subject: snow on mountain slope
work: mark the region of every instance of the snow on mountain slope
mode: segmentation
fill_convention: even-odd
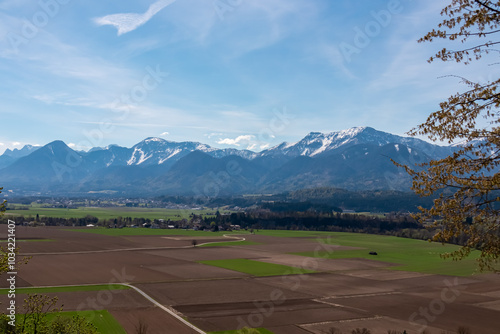
[[[165,163],[170,160],[177,161],[188,154],[195,151],[200,151],[206,153],[211,156],[217,158],[222,158],[229,155],[236,155],[247,159],[251,159],[255,157],[256,153],[249,151],[233,149],[218,149],[211,147],[208,145],[196,142],[175,142],[169,141],[159,138],[147,138],[131,148],[132,152],[127,162],[127,165],[142,165],[146,166],[151,165],[160,165]]]
[[[296,143],[282,143],[272,148],[259,152],[232,148],[222,149],[214,148],[208,145],[197,142],[172,142],[161,138],[149,137],[130,148],[113,145],[102,148],[94,148],[87,152],[80,152],[86,159],[91,161],[95,168],[104,168],[116,166],[138,166],[145,167],[155,165],[172,164],[192,152],[201,151],[215,158],[222,158],[233,155],[249,160],[258,158],[263,163],[270,166],[277,163],[283,163],[292,158],[303,156],[316,158],[325,155],[334,154],[357,144],[369,144],[380,146],[392,143],[406,146],[409,150],[414,149],[423,152],[429,156],[435,158],[447,156],[456,148],[452,147],[437,146],[419,139],[408,137],[403,137],[379,131],[369,127],[355,127],[350,129],[328,133],[312,132]],[[0,168],[10,165],[20,156],[28,155],[38,147],[27,146],[21,150],[7,151],[0,158]]]
[[[420,150],[431,156],[445,156],[451,153],[451,148],[431,144],[419,139],[408,137],[403,137],[380,131],[374,129],[369,127],[355,127],[350,129],[329,133],[311,132],[299,142],[293,144],[283,143],[265,151],[261,152],[261,156],[283,155],[292,157],[303,156],[315,157],[320,155],[333,153],[338,149],[343,149],[358,144],[374,144],[378,146],[386,145],[390,143],[401,144]]]
[[[448,155],[458,148],[438,146],[418,139],[402,137],[367,127],[358,127],[341,131],[328,133],[312,132],[296,143],[283,143],[261,152],[233,149],[219,149],[197,142],[173,142],[158,138],[147,138],[130,148],[114,145],[78,153],[60,141],[53,142],[15,161],[7,155],[1,172],[2,184],[11,189],[22,192],[42,191],[48,194],[56,191],[60,193],[109,190],[126,192],[132,189],[146,193],[154,191],[176,193],[180,191],[191,191],[195,185],[209,184],[215,175],[224,170],[228,161],[236,161],[242,172],[231,178],[232,185],[227,190],[250,193],[260,191],[272,193],[314,186],[332,186],[350,189],[410,189],[407,175],[396,168],[388,157],[404,164],[420,163]],[[62,179],[57,171],[64,171]]]

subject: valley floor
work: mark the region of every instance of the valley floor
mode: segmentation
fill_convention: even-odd
[[[454,331],[461,325],[469,327],[473,334],[497,334],[500,315],[500,276],[492,274],[482,274],[455,276],[440,274],[397,270],[398,263],[366,258],[332,258],[336,252],[360,252],[364,245],[335,245],[336,234],[327,242],[323,241],[328,234],[312,233],[275,232],[239,235],[245,242],[224,237],[222,233],[202,236],[148,235],[108,235],[75,231],[69,229],[42,227],[35,228],[19,227],[16,238],[34,242],[18,242],[22,253],[32,256],[31,260],[18,271],[17,287],[32,287],[122,283],[130,283],[205,332],[233,330],[243,326],[266,329],[274,334],[319,334],[333,326],[348,334],[354,328],[368,327],[374,333],[387,333],[388,329],[418,333],[425,329],[430,333],[440,334],[442,330]],[[194,331],[132,289],[116,290],[49,292],[50,297],[57,295],[65,311],[80,310],[108,310],[128,333],[135,333],[135,328],[141,321],[149,325],[149,334],[164,333],[189,334]],[[206,248],[201,244],[224,240],[223,247],[213,244]],[[18,306],[26,296],[24,291],[17,296]],[[0,295],[0,301],[4,306],[8,301],[6,295]],[[0,287],[6,287],[7,282],[2,279]],[[197,239],[198,246],[192,247],[192,241]],[[443,274],[450,268],[446,263]],[[303,256],[314,253],[317,257]],[[0,239],[7,239],[4,232]]]

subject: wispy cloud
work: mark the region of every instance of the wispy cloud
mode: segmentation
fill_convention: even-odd
[[[222,133],[212,133],[208,134],[205,134],[203,135],[210,139],[213,137],[217,136],[221,136],[224,134]]]
[[[385,10],[388,2],[368,2],[362,11],[349,0],[333,1],[285,0],[245,1],[221,0],[232,7],[221,21],[214,7],[214,1],[182,0],[107,1],[96,4],[72,1],[70,6],[60,6],[58,16],[42,27],[33,24],[33,19],[47,14],[42,5],[54,1],[0,0],[0,76],[10,79],[0,81],[2,120],[6,125],[0,134],[0,150],[13,147],[12,141],[46,143],[57,138],[80,145],[104,126],[111,129],[95,146],[111,144],[132,145],[144,138],[167,131],[169,140],[206,142],[215,145],[262,150],[285,141],[296,141],[311,131],[331,131],[361,125],[369,125],[383,130],[402,133],[418,123],[458,86],[454,78],[436,80],[437,75],[460,74],[472,79],[481,74],[497,74],[496,68],[490,67],[485,71],[469,65],[464,69],[441,64],[429,65],[425,61],[438,48],[436,43],[417,44],[416,39],[441,20],[438,1],[405,1],[403,13],[393,17],[390,25],[371,39],[371,43],[348,64],[337,46],[342,42],[353,43],[355,26],[364,27],[375,18],[369,13]],[[171,75],[155,90],[144,89],[144,83],[151,85],[146,68],[158,66]],[[294,120],[286,124],[273,110],[284,105],[293,106]],[[110,39],[108,34],[99,33],[104,25],[110,25],[109,32],[130,35]],[[31,24],[37,27],[37,33],[28,34],[26,27]]]
[[[116,27],[118,31],[118,36],[132,31],[136,29],[147,22],[155,15],[160,11],[166,7],[177,1],[178,0],[159,0],[151,5],[146,12],[142,14],[132,13],[124,13],[108,15],[103,17],[95,18],[94,22],[100,26],[105,25],[112,25]]]

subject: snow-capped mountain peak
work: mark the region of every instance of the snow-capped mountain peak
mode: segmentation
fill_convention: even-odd
[[[142,142],[146,143],[157,142],[161,143],[164,142],[168,142],[167,140],[160,138],[154,137],[150,137],[148,138],[147,138]]]
[[[194,151],[201,151],[215,158],[221,158],[232,155],[238,156],[250,160],[257,158],[275,157],[279,159],[288,159],[303,156],[312,158],[339,153],[352,146],[360,144],[376,146],[383,146],[392,143],[397,151],[402,144],[410,149],[415,149],[430,156],[447,156],[453,148],[434,145],[415,138],[403,137],[380,131],[367,127],[354,127],[349,129],[327,133],[311,132],[298,142],[292,143],[285,142],[260,152],[255,152],[231,148],[220,149],[198,142],[175,142],[155,137],[149,137],[129,148],[112,145],[102,148],[95,148],[85,153],[95,166],[101,165],[105,167],[116,166],[130,166],[171,165]],[[7,151],[0,161],[0,167],[9,165],[15,161],[11,155],[27,155],[37,147],[27,146],[21,150]]]
[[[153,137],[147,138],[130,148],[113,145],[84,152],[76,152],[61,141],[54,141],[26,156],[18,159],[11,157],[12,151],[0,156],[1,175],[7,187],[19,187],[19,183],[28,190],[36,183],[42,191],[49,183],[53,189],[64,192],[69,190],[79,192],[110,190],[127,192],[131,190],[130,184],[134,184],[133,191],[154,192],[162,193],[166,191],[188,191],[194,187],[196,182],[204,182],[226,168],[229,161],[235,160],[241,168],[241,175],[230,179],[234,186],[228,192],[250,193],[254,191],[266,193],[315,186],[330,186],[363,189],[370,187],[374,189],[408,189],[408,183],[388,157],[407,164],[420,163],[449,155],[458,149],[448,146],[439,146],[414,138],[400,136],[365,127],[358,127],[330,133],[311,132],[298,142],[292,143],[284,142],[269,149],[259,152],[232,148],[220,149],[198,142],[175,142]],[[54,171],[54,163],[66,164],[69,156],[72,166],[61,181]]]
[[[324,154],[330,154],[334,152],[338,149],[343,149],[358,144],[368,144],[378,146],[382,146],[390,143],[401,144],[419,149],[431,155],[447,155],[450,151],[450,147],[442,147],[428,143],[419,139],[407,137],[403,137],[376,130],[370,127],[354,127],[349,129],[329,133],[311,132],[301,140],[293,144],[283,143],[260,153],[263,156],[270,156],[283,155],[291,157],[298,156],[304,156],[315,157]]]

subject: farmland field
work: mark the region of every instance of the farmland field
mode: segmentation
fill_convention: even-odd
[[[54,241],[51,239],[44,239],[34,238],[32,239],[16,239],[16,242],[47,242]],[[7,243],[7,240],[0,240],[0,243]]]
[[[210,216],[214,214],[214,210],[201,210],[189,209],[185,210],[179,209],[148,208],[142,207],[81,207],[68,209],[60,208],[47,208],[34,205],[28,206],[21,206],[27,209],[14,209],[5,211],[6,216],[17,216],[34,217],[37,215],[42,216],[61,218],[83,218],[89,215],[102,219],[113,219],[119,217],[123,217],[152,219],[165,219],[180,220],[184,218],[188,218],[191,213],[198,215]],[[21,207],[20,204],[14,207]]]
[[[222,260],[200,261],[200,263],[236,271],[241,272],[255,276],[261,276],[259,277],[269,276],[297,274],[315,273],[311,270],[307,270],[300,268],[294,267],[250,260],[246,259],[229,259],[227,260]]]
[[[450,245],[449,244],[443,245],[439,243],[403,238],[363,234],[345,233],[330,233],[328,239],[319,239],[322,243],[356,247],[363,247],[360,249],[340,251],[328,253],[319,251],[315,254],[312,252],[296,253],[299,255],[332,259],[353,258],[362,258],[372,260],[376,260],[398,264],[398,265],[389,268],[393,270],[400,270],[449,275],[468,276],[474,273],[477,268],[477,262],[478,252],[473,252],[470,257],[460,262],[459,264],[450,260],[444,261],[439,254],[450,253],[458,249],[458,246]],[[370,255],[368,251],[375,251],[377,255]]]
[[[242,241],[231,241],[225,242],[223,241],[219,242],[215,242],[201,245],[201,247],[220,247],[225,246],[223,247],[237,246],[256,245],[260,244],[260,243],[249,241],[244,240]]]
[[[217,332],[210,332],[207,334],[233,334],[237,331],[219,331]],[[265,329],[261,328],[257,328],[256,330],[260,333],[258,334],[273,334],[273,333]]]
[[[127,333],[134,333],[140,319],[150,324],[148,334],[161,334],[166,327],[176,334],[191,334],[194,330],[180,319],[185,319],[205,333],[230,333],[243,326],[258,328],[264,334],[321,334],[334,327],[348,334],[356,328],[371,328],[373,333],[385,333],[389,330],[405,331],[409,334],[420,333],[424,324],[429,334],[439,334],[443,331],[455,331],[459,325],[470,327],[472,334],[497,334],[497,320],[500,316],[500,280],[498,275],[475,273],[474,258],[459,262],[440,259],[439,253],[454,250],[456,246],[435,244],[422,241],[364,234],[296,231],[256,231],[255,234],[144,229],[137,228],[105,229],[38,227],[19,227],[16,231],[18,239],[49,239],[53,241],[20,243],[21,253],[33,257],[18,270],[17,280],[19,299],[31,291],[42,292],[50,296],[58,296],[66,311],[87,310],[107,310]],[[431,312],[432,322],[419,312],[426,309]],[[1,225],[0,239],[6,239],[5,225]],[[110,282],[126,289],[108,289]],[[210,247],[193,247],[193,239],[200,245],[207,243]],[[7,295],[0,295],[2,305],[8,302]],[[1,280],[0,288],[6,288],[7,281]],[[93,287],[80,287],[87,284],[97,284]],[[376,251],[379,255],[369,255],[369,251]],[[140,290],[129,289],[125,283]],[[174,310],[177,317],[166,310]],[[30,287],[37,290],[24,290]]]
[[[123,328],[111,314],[106,310],[98,310],[94,311],[64,312],[57,313],[53,313],[48,315],[48,322],[55,318],[59,315],[70,317],[77,315],[81,316],[85,318],[91,322],[97,329],[101,333],[126,334],[125,330]]]
[[[84,310],[79,312],[73,311],[66,312],[64,311],[58,312],[48,313],[46,319],[49,323],[53,321],[58,317],[61,316],[66,318],[70,318],[77,315],[83,317],[94,325],[100,334],[101,333],[126,334],[125,330],[123,328],[111,314],[106,310],[94,310],[90,311]],[[23,315],[21,314],[16,315],[17,321],[22,321]]]
[[[112,236],[142,236],[146,235],[157,236],[167,235],[178,236],[212,236],[221,237],[226,234],[229,235],[233,234],[234,235],[245,234],[246,232],[237,231],[233,232],[220,232],[202,231],[198,231],[179,229],[161,229],[139,228],[79,228],[77,229],[68,229],[71,231]]]

